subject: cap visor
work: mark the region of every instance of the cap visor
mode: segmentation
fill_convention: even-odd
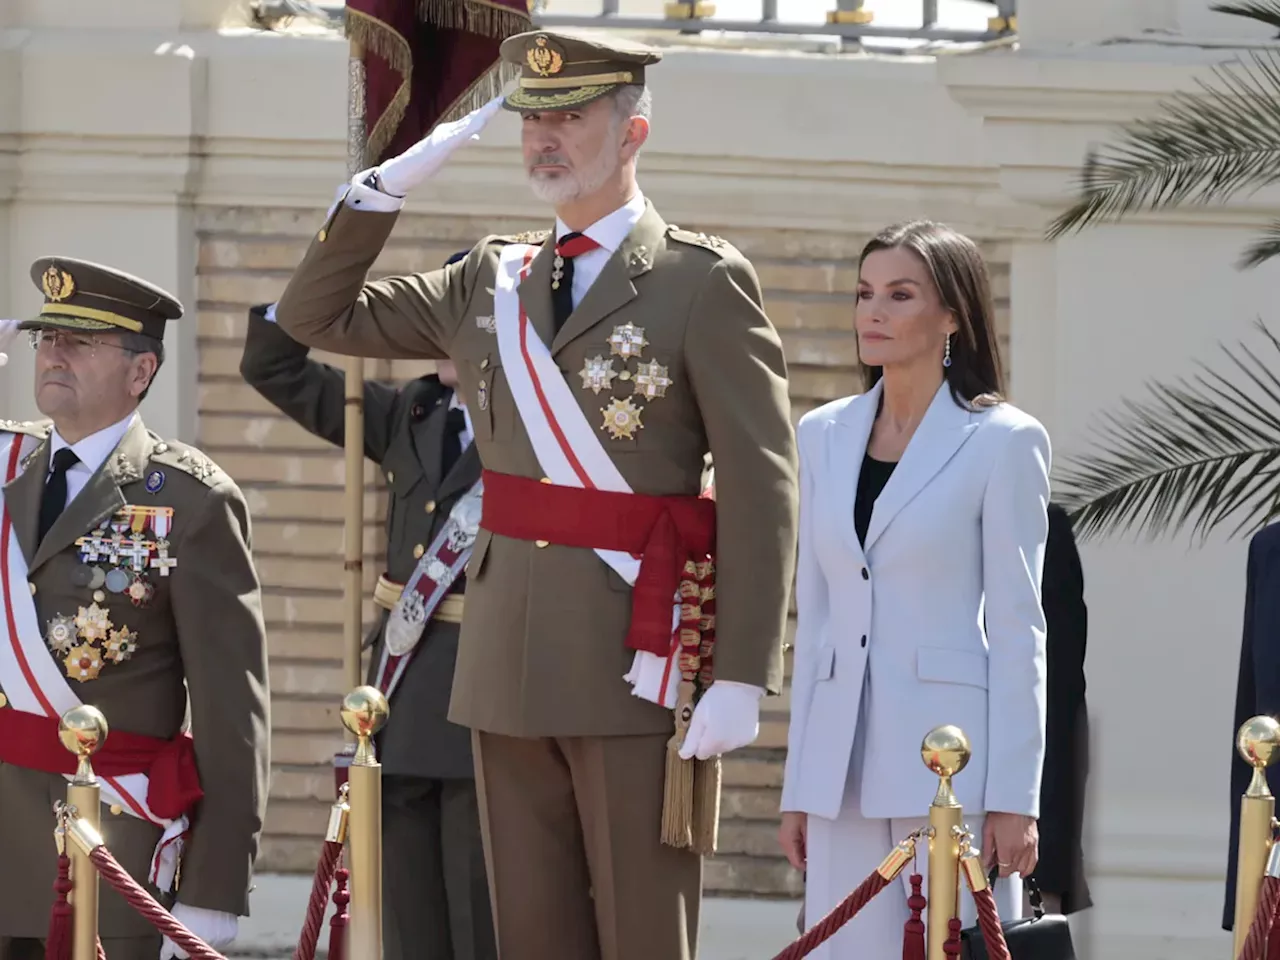
[[[606,84],[565,89],[553,91],[539,92],[518,88],[506,96],[503,105],[506,109],[516,111],[566,111],[585,105],[617,89],[621,84]]]

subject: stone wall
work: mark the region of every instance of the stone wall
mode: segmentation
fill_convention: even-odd
[[[318,211],[209,207],[198,211],[199,444],[242,485],[253,513],[255,550],[263,582],[271,651],[274,775],[261,870],[303,871],[312,869],[333,791],[329,759],[342,740],[336,708],[343,694],[341,631],[343,455],[284,419],[241,380],[238,370],[248,307],[276,299],[319,222]],[[770,317],[782,333],[790,366],[794,416],[857,389],[852,317],[856,256],[866,236],[804,230],[742,230],[681,221],[682,226],[723,235],[750,256],[759,273]],[[758,744],[733,756],[726,766],[720,855],[708,864],[707,891],[735,894],[797,895],[800,877],[778,856],[775,835],[788,707],[787,696],[768,701]],[[432,268],[483,234],[541,227],[537,222],[416,215],[403,218],[375,270],[390,273]],[[380,567],[383,494],[378,471],[366,465],[366,588],[370,589]],[[997,242],[984,245],[993,271],[1001,338],[1008,355],[1008,244]],[[424,363],[366,361],[366,377],[402,380],[421,374]]]

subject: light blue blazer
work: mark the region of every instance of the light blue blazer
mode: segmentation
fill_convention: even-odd
[[[952,784],[967,812],[999,811],[1037,816],[1045,742],[1045,621],[1039,597],[1049,501],[1050,442],[1040,422],[1007,403],[971,411],[956,404],[943,383],[874,506],[863,551],[854,528],[854,504],[858,478],[881,393],[880,384],[865,394],[837,400],[805,415],[798,427],[801,485],[796,632],[790,726],[781,809],[835,819],[841,811],[867,670],[870,678],[860,799],[865,818],[907,818],[925,815],[939,782],[921,761],[920,744],[927,731],[943,723],[961,726],[972,744],[973,758]]]

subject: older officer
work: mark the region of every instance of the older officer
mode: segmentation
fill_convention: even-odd
[[[56,864],[51,811],[75,765],[56,737],[59,715],[83,703],[97,706],[107,718],[111,733],[93,762],[102,782],[104,840],[122,864],[168,903],[182,878],[173,913],[203,940],[222,948],[234,941],[238,916],[245,915],[265,809],[269,766],[267,657],[259,584],[250,552],[249,516],[243,496],[232,480],[195,448],[149,433],[137,409],[163,361],[165,325],[183,314],[181,305],[162,289],[109,267],[60,257],[37,260],[31,275],[46,299],[38,318],[23,322],[35,350],[36,404],[49,421],[0,424],[3,501],[0,631],[0,827],[0,957],[10,960],[43,957]],[[112,891],[102,890],[100,932],[110,960],[151,960],[177,951]]]
[[[750,263],[726,242],[668,226],[636,185],[636,155],[648,136],[650,104],[644,73],[660,56],[646,47],[540,31],[507,39],[501,55],[523,69],[519,87],[503,103],[522,117],[524,161],[533,192],[556,210],[555,235],[489,238],[445,270],[366,283],[366,275],[392,230],[402,197],[497,112],[499,101],[432,135],[405,155],[357,176],[322,228],[277,306],[279,324],[312,346],[365,356],[450,357],[456,362],[484,466],[484,520],[469,570],[468,602],[450,716],[475,730],[480,797],[499,945],[504,960],[687,958],[695,953],[702,868],[674,803],[664,805],[664,787],[681,782],[680,758],[709,758],[749,744],[757,736],[760,697],[781,686],[781,643],[794,564],[798,472],[781,343],[761,307],[760,287]],[[718,469],[717,500],[699,498],[704,456],[711,451]],[[686,600],[673,638],[673,595]],[[715,617],[699,606],[715,592]],[[716,556],[714,587],[706,558]]]
[[[372,638],[371,681],[389,696],[393,712],[377,743],[383,774],[384,928],[387,960],[491,960],[496,951],[480,833],[469,731],[447,720],[464,598],[464,567],[471,547],[449,552],[459,516],[475,506],[481,469],[451,363],[441,362],[438,375],[423,376],[400,388],[372,381],[364,382],[365,451],[383,470],[390,491],[386,521],[388,571],[380,577],[373,599],[385,612]],[[251,312],[241,369],[246,380],[280,410],[315,435],[339,446],[344,442],[344,375],[330,366],[308,358],[308,348],[291,339],[274,324],[273,307]]]

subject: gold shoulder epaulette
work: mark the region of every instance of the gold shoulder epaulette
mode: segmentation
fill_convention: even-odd
[[[498,236],[494,238],[497,242],[506,243],[521,243],[539,245],[543,243],[550,235],[552,231],[546,230],[537,230],[533,231],[527,231],[512,235],[506,235]]]
[[[0,419],[0,431],[28,435],[43,438],[49,437],[52,430],[52,421],[48,420],[22,421],[7,419]]]
[[[672,239],[711,251],[721,256],[737,253],[736,249],[727,241],[717,236],[683,229],[674,225],[668,225],[668,234]]]
[[[179,443],[160,441],[152,450],[151,461],[170,466],[189,474],[208,486],[214,486],[225,474],[212,460],[196,448]]]

